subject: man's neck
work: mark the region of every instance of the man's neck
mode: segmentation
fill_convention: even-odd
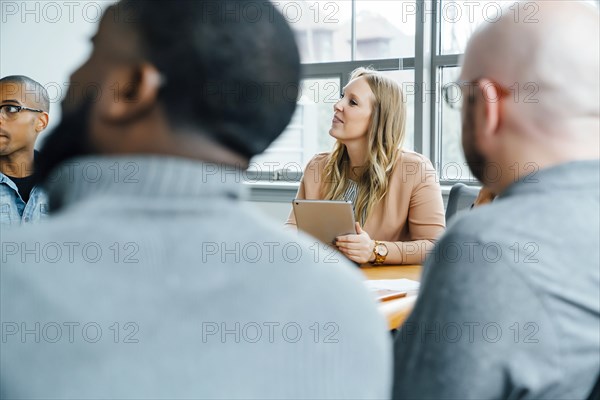
[[[22,178],[30,176],[34,173],[34,152],[32,148],[31,150],[18,151],[7,155],[0,156],[0,172],[8,176],[16,178]]]

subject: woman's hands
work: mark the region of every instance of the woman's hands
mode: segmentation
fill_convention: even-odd
[[[375,244],[374,240],[372,240],[367,232],[362,230],[360,223],[356,222],[356,234],[341,236],[337,237],[335,244],[344,255],[354,262],[362,264],[373,261],[375,258],[373,251]]]

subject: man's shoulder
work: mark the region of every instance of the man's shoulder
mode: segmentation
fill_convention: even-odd
[[[450,234],[458,234],[487,237],[490,235],[499,236],[507,231],[511,231],[515,224],[514,216],[529,212],[530,209],[527,203],[517,199],[510,198],[506,199],[498,198],[491,203],[469,209],[461,210],[453,219],[449,225],[446,232]],[[524,220],[518,223],[523,224]]]
[[[252,221],[253,229],[243,235],[252,240],[259,238],[263,242],[282,250],[276,250],[274,263],[278,266],[282,264],[291,272],[297,268],[303,277],[312,277],[317,276],[321,279],[344,280],[348,279],[355,282],[361,281],[363,277],[358,269],[335,249],[300,231],[291,231],[282,229],[280,225],[258,216],[252,216],[247,220]]]
[[[3,273],[13,269],[17,272],[25,267],[32,271],[43,270],[45,266],[62,267],[75,264],[90,255],[89,260],[102,263],[102,260],[108,258],[110,240],[118,236],[115,229],[112,234],[108,232],[98,233],[99,226],[91,218],[87,221],[75,218],[52,217],[43,219],[37,222],[23,225],[2,226],[2,233],[0,237],[0,247],[2,251],[2,263],[5,267]]]
[[[52,239],[56,240],[60,239],[62,235],[69,236],[72,231],[68,229],[68,225],[63,223],[60,221],[56,221],[54,219],[46,219],[42,222],[34,224],[14,225],[2,226],[2,233],[0,236],[0,243],[11,242],[39,242],[45,239]]]
[[[283,307],[289,307],[288,313],[296,318],[309,317],[319,321],[334,318],[339,327],[367,332],[372,335],[379,329],[385,330],[385,323],[363,282],[365,278],[359,270],[336,251],[304,235],[294,235],[271,222],[253,215],[247,216],[242,208],[232,216],[243,229],[209,230],[190,220],[179,227],[186,232],[168,232],[156,226],[143,225],[121,232],[110,224],[103,223],[91,230],[92,218],[82,217],[74,224],[70,223],[73,218],[59,215],[38,226],[15,230],[1,238],[3,251],[2,286],[19,281],[24,289],[17,296],[33,295],[39,285],[58,288],[50,282],[69,281],[79,288],[72,290],[73,299],[82,294],[81,284],[93,278],[100,286],[112,280],[133,278],[140,287],[157,287],[157,277],[178,277],[190,288],[195,288],[200,296],[209,293],[212,297],[218,286],[223,293],[234,289],[237,296],[246,297],[264,308],[259,313],[270,312],[279,313]],[[174,236],[180,239],[167,240]],[[231,312],[236,314],[237,306]]]
[[[490,204],[463,212],[452,221],[428,258],[425,267],[425,276],[441,285],[458,288],[471,296],[481,297],[481,301],[495,301],[487,295],[501,288],[511,287],[515,292],[519,287],[520,296],[536,298],[546,292],[548,285],[558,284],[566,272],[564,262],[560,261],[560,232],[552,233],[553,228],[549,225],[538,225],[538,216],[532,217],[521,209],[527,206],[518,202],[501,199]],[[562,249],[563,255],[573,250]]]
[[[448,274],[448,279],[464,279],[463,273],[469,276],[476,276],[480,274],[495,275],[502,277],[508,277],[513,266],[510,249],[517,241],[521,243],[523,238],[517,236],[514,225],[515,221],[500,210],[505,205],[492,204],[462,212],[453,219],[445,232],[439,240],[432,254],[428,259],[426,268],[435,270],[439,273]]]

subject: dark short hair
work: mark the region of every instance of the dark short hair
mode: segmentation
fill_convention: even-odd
[[[228,0],[208,1],[204,0],[148,1],[125,0],[119,4],[140,38],[142,56],[157,67],[163,76],[165,84],[160,93],[160,100],[168,113],[169,121],[173,126],[184,125],[198,127],[212,139],[245,156],[250,157],[264,151],[289,123],[295,109],[299,89],[300,59],[292,30],[280,12],[268,1]]]
[[[26,76],[20,75],[13,75],[11,76],[7,76],[0,79],[0,84],[7,83],[13,83],[33,89],[33,93],[35,96],[35,102],[39,108],[46,112],[50,112],[50,105],[49,96],[47,90],[38,82]],[[27,94],[31,93],[28,88],[27,90]]]

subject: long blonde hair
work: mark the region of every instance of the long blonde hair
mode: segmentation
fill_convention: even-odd
[[[366,79],[374,96],[372,111],[367,133],[368,141],[367,161],[364,170],[357,183],[358,192],[354,207],[356,221],[365,221],[371,213],[374,207],[387,193],[389,183],[388,179],[396,163],[405,134],[405,123],[406,107],[403,94],[399,84],[389,78],[374,70],[360,67],[351,73],[350,81],[362,77]],[[338,140],[335,144],[323,172],[322,198],[329,200],[340,200],[347,188],[350,169],[350,164],[346,146]]]

